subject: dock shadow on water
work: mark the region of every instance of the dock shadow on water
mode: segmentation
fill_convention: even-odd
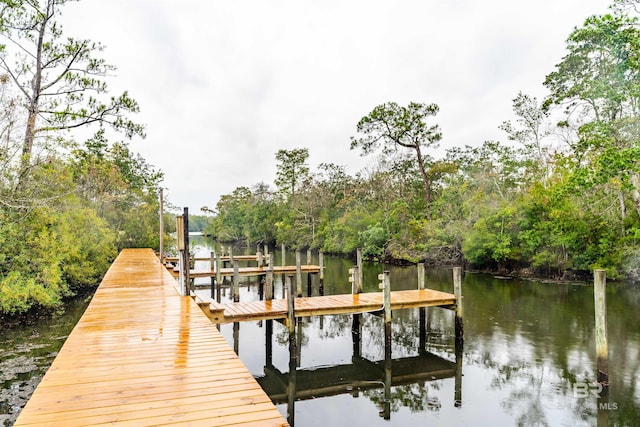
[[[593,284],[589,283],[561,284],[494,278],[488,275],[467,273],[464,278],[464,348],[456,347],[454,312],[438,308],[397,310],[393,312],[390,347],[386,346],[384,319],[374,314],[317,316],[297,319],[295,331],[296,353],[291,355],[289,328],[276,321],[255,321],[221,325],[221,332],[286,418],[295,426],[420,426],[424,425],[627,426],[640,425],[640,288],[634,284],[610,282],[607,288],[610,387],[607,393],[600,391],[596,382],[595,324]],[[348,269],[354,264],[350,260],[326,256],[325,295],[350,293]],[[392,290],[415,289],[417,282],[416,266],[410,267],[390,267]],[[427,270],[427,288],[452,292],[452,269]],[[240,302],[261,298],[258,278],[241,278]],[[378,291],[376,278],[383,266],[364,265],[364,292]],[[276,279],[274,296],[284,298],[282,282]],[[310,288],[312,296],[319,293],[315,280]]]
[[[2,325],[0,329],[0,427],[6,427],[11,426],[51,364],[69,334],[90,302],[91,295],[82,294],[70,300],[65,303],[64,310],[57,314],[45,318],[37,319],[21,325]]]

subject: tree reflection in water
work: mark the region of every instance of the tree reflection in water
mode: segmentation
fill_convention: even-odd
[[[640,414],[640,288],[636,285],[610,282],[607,286],[610,394],[598,400],[594,394],[595,364],[593,289],[591,284],[559,284],[512,280],[498,280],[487,275],[466,273],[463,285],[465,301],[465,333],[464,352],[459,355],[464,370],[462,398],[458,400],[454,376],[433,380],[423,379],[405,384],[393,384],[390,391],[391,425],[378,415],[385,401],[383,383],[384,367],[377,366],[377,387],[345,385],[341,395],[297,401],[296,420],[299,425],[373,426],[378,425],[418,426],[430,423],[449,425],[605,425],[638,425]],[[352,316],[328,316],[303,319],[297,335],[300,351],[297,384],[301,384],[306,371],[317,371],[316,383],[330,379],[326,368],[354,365],[354,351],[363,360],[384,364],[385,356],[383,321],[379,317],[365,313],[361,318],[360,346],[353,346]],[[419,357],[422,349],[452,363],[456,360],[453,313],[442,309],[426,310],[424,338],[420,332],[420,313],[417,309],[394,311],[392,326],[393,341],[391,351],[394,360]],[[256,377],[265,376],[264,327],[255,323],[246,323],[240,333],[240,356]],[[347,270],[353,263],[345,259],[325,256],[325,294],[350,293]],[[282,325],[273,323],[273,364],[286,372],[288,364],[288,334]],[[417,286],[416,267],[384,267],[391,270],[392,289],[413,289]],[[427,270],[427,287],[447,292],[452,292],[451,269]],[[364,264],[364,292],[378,291],[376,277],[384,266]],[[241,288],[241,301],[257,297],[257,287]],[[232,342],[231,326],[224,325],[221,332]],[[579,395],[580,387],[590,387],[588,396]]]

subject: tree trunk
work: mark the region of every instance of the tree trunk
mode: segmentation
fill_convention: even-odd
[[[36,51],[36,61],[33,79],[31,83],[31,95],[29,99],[28,115],[22,154],[22,169],[25,170],[30,165],[36,128],[36,121],[39,111],[39,102],[42,85],[42,71],[43,67],[42,58],[44,40],[49,19],[53,17],[55,2],[51,0],[48,0],[46,13],[43,19],[39,24],[38,37]]]
[[[416,144],[415,147],[418,163],[422,178],[425,192],[426,209],[427,219],[431,220],[431,214],[430,209],[431,199],[430,180],[424,166],[423,158],[421,152],[419,144]]]
[[[633,187],[632,194],[633,200],[638,214],[640,217],[640,174],[635,172],[630,175],[630,180]]]

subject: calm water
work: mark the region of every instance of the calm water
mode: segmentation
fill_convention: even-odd
[[[83,313],[92,296],[81,295],[66,303],[64,311],[52,317],[38,320],[27,325],[8,327],[4,326],[0,327],[0,426],[12,426],[19,412],[26,402],[61,348],[65,340]]]
[[[611,387],[607,398],[596,400],[593,288],[586,284],[558,285],[515,280],[498,280],[486,275],[466,273],[463,281],[465,340],[456,364],[453,313],[439,308],[427,309],[424,336],[421,341],[419,309],[395,311],[392,326],[392,347],[385,352],[383,319],[371,314],[362,314],[360,338],[352,333],[353,316],[326,316],[300,319],[296,332],[298,360],[291,364],[288,331],[279,322],[246,322],[236,325],[222,325],[221,332],[272,398],[285,417],[293,415],[294,426],[490,426],[551,426],[640,425],[640,286],[608,282],[607,291],[610,377]],[[86,297],[69,306],[65,315],[26,327],[0,331],[0,424],[10,425],[18,409],[43,374],[87,304]],[[348,270],[355,262],[341,258],[325,257],[325,294],[349,293]],[[390,269],[392,289],[414,289],[417,285],[416,267]],[[452,292],[452,272],[448,268],[427,271],[427,287]],[[377,275],[384,268],[379,265],[364,265],[365,292],[377,291]],[[242,285],[240,300],[258,299],[258,284],[255,279]],[[198,238],[195,248],[200,255],[208,255],[209,244]],[[295,381],[298,400],[290,403],[290,392]],[[276,297],[282,298],[281,281],[276,281]],[[312,294],[318,294],[318,281],[313,278]],[[291,253],[286,263],[296,263]],[[199,291],[205,297],[210,291],[203,289]]]
[[[352,333],[353,316],[341,315],[300,319],[297,329],[298,359],[292,367],[290,362],[288,330],[279,322],[246,322],[236,325],[221,325],[222,333],[270,395],[284,416],[292,416],[296,426],[461,426],[465,425],[528,426],[638,426],[640,420],[640,286],[609,281],[607,289],[610,391],[599,398],[595,380],[595,352],[593,287],[589,284],[553,284],[515,280],[499,280],[487,275],[466,273],[463,281],[465,339],[459,367],[463,375],[456,385],[456,360],[453,312],[439,308],[427,309],[425,338],[421,346],[419,309],[395,311],[392,324],[391,379],[385,391],[385,365],[384,326],[381,318],[371,314],[362,315],[360,341]],[[325,294],[349,293],[348,270],[355,262],[342,258],[325,257]],[[392,290],[417,288],[417,267],[391,267]],[[452,293],[452,269],[436,269],[427,271],[427,287]],[[377,291],[377,275],[384,267],[379,265],[365,265],[365,292]],[[240,300],[258,299],[259,286],[255,278],[242,284]],[[290,404],[286,389],[293,390],[293,376],[298,398]],[[282,298],[282,283],[277,279],[275,296]],[[318,294],[318,281],[314,277],[312,295]],[[205,245],[199,249],[203,255],[210,249]],[[295,258],[290,254],[287,263],[295,264]],[[276,266],[281,263],[277,251]]]

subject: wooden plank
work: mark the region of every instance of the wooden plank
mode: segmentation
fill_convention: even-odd
[[[261,267],[241,267],[238,269],[239,275],[244,277],[249,276],[255,276],[266,275],[269,270],[269,266],[265,266]],[[190,270],[190,278],[198,278],[215,277],[216,273],[215,269],[211,269],[207,270]],[[279,274],[296,273],[296,266],[274,266],[273,269],[274,274]],[[320,266],[314,265],[301,265],[301,273],[320,273]],[[232,277],[234,274],[234,268],[221,268],[220,271],[221,275],[227,277]],[[177,277],[179,273],[175,270],[171,270],[172,277]]]
[[[300,297],[295,299],[295,317],[336,314],[349,314],[381,310],[383,306],[383,299],[382,292],[373,292],[372,293],[350,294],[308,297]],[[214,318],[221,323],[252,320],[283,319],[287,317],[287,309],[286,300],[267,300],[265,301],[258,301],[217,304],[218,313],[213,314],[204,308],[205,312],[210,318]],[[394,310],[421,307],[437,306],[448,308],[455,306],[456,300],[455,295],[430,289],[396,291],[391,292],[391,309]],[[224,312],[220,312],[222,308]]]
[[[213,426],[244,425],[287,426],[286,421],[224,339],[191,298],[178,296],[175,281],[150,250],[130,249],[122,252],[108,271],[87,310],[70,335],[16,422],[14,426],[93,426],[202,425]]]

